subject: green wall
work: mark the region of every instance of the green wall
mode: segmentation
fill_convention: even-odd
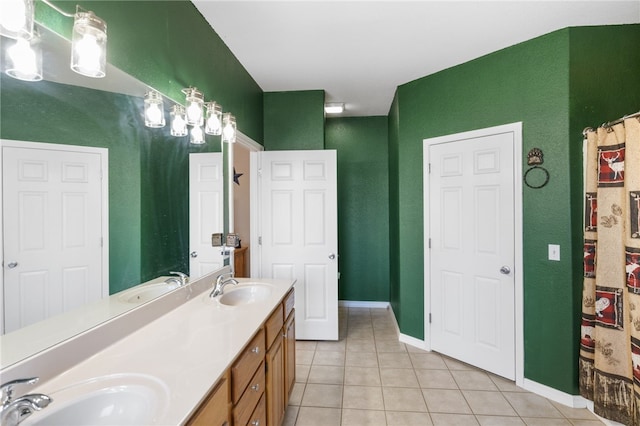
[[[586,108],[593,118],[614,118],[637,109],[639,81],[631,71],[640,69],[637,45],[635,51],[630,46],[638,41],[638,26],[565,29],[546,35],[400,86],[390,112],[389,140],[391,165],[390,192],[397,191],[397,207],[391,206],[391,233],[397,232],[399,242],[391,260],[391,299],[402,333],[419,338],[424,337],[423,290],[422,139],[514,122],[523,121],[523,168],[528,150],[537,146],[544,151],[545,166],[552,175],[549,184],[540,190],[523,188],[524,313],[525,377],[568,393],[577,394],[577,359],[580,319],[576,309],[580,302],[579,288],[582,281],[582,252],[580,223],[581,199],[581,138],[577,123],[585,118],[582,114],[572,117],[576,109]],[[603,55],[608,58],[616,56],[615,68],[600,67],[601,62],[579,69],[589,56],[592,60],[602,50],[593,48],[595,38],[603,49],[612,49]],[[561,244],[561,262],[547,261],[548,243]],[[584,102],[605,91],[610,91],[597,109]],[[606,79],[627,84],[595,84]],[[630,50],[622,50],[613,46],[628,46]],[[588,120],[582,127],[594,123]],[[583,79],[570,84],[574,78]]]
[[[324,90],[319,90],[306,91],[270,92],[264,93],[264,140],[263,144],[266,150],[320,150],[325,148],[324,127],[325,122],[324,111]]]
[[[338,184],[339,271],[341,276],[339,283],[339,299],[361,301],[389,301],[389,251],[388,232],[389,202],[388,175],[387,117],[331,118],[326,120],[326,149],[337,149]]]
[[[22,82],[2,76],[0,137],[11,139],[109,148],[110,203],[110,293],[116,292],[172,270],[188,271],[188,152],[220,151],[220,137],[208,137],[205,146],[191,146],[187,139],[168,136],[169,129],[147,129],[142,121],[142,97],[133,97],[48,82]],[[194,86],[203,91],[207,100],[216,100],[235,115],[241,131],[258,141],[262,139],[262,91],[190,1],[79,1],[82,7],[93,11],[108,23],[108,61],[124,71],[175,99],[183,100],[182,87]],[[36,20],[69,38],[73,21],[60,15],[41,2],[36,2]],[[54,1],[61,8],[73,13],[75,3]]]

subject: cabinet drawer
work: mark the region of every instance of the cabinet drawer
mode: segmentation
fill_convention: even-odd
[[[265,334],[263,329],[261,328],[251,341],[245,348],[237,360],[233,365],[231,369],[231,375],[232,399],[234,404],[237,403],[252,377],[263,360],[265,352]]]
[[[266,397],[264,393],[259,402],[251,416],[248,425],[253,426],[267,426],[266,413]]]
[[[234,408],[233,414],[234,420],[234,425],[246,425],[260,398],[264,394],[265,384],[265,368],[264,363],[262,363],[251,380],[242,396]]]
[[[288,318],[292,310],[294,309],[295,305],[295,290],[293,287],[289,292],[285,298],[284,305],[285,312],[284,317],[285,319]]]
[[[267,320],[265,324],[266,338],[266,348],[270,347],[277,336],[281,335],[281,330],[284,323],[283,307],[280,303],[274,310],[270,316]]]

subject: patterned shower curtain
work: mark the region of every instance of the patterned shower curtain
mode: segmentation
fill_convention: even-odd
[[[585,190],[584,272],[579,370],[581,396],[593,401],[595,414],[628,425],[640,425],[640,117],[636,116],[617,124],[587,131],[587,163]]]

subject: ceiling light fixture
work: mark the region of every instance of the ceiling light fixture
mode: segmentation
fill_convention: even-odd
[[[206,108],[205,133],[212,135],[222,135],[222,106],[214,102],[208,102],[205,104]]]
[[[199,91],[194,87],[190,87],[182,90],[182,91],[186,96],[186,110],[187,124],[191,126],[201,126],[203,123],[203,117],[204,97],[203,93]]]
[[[339,114],[343,112],[344,112],[344,103],[326,103],[324,107],[325,113],[330,114]]]

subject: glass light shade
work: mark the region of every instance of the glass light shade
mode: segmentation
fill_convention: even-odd
[[[34,7],[33,0],[0,0],[0,35],[15,39],[20,38],[24,38],[28,39],[32,37],[33,33],[34,11]]]
[[[164,108],[162,96],[157,91],[150,91],[145,95],[144,106],[145,126],[153,128],[160,128],[165,126]]]
[[[209,102],[205,104],[206,108],[205,133],[212,135],[222,135],[222,106],[214,102]]]
[[[237,130],[235,117],[230,113],[224,113],[223,116],[222,142],[231,143],[235,143],[236,139],[236,132]]]
[[[177,137],[185,136],[188,134],[185,108],[180,105],[174,105],[170,113],[171,119],[171,128],[170,132],[172,136],[179,136]]]
[[[186,97],[186,110],[187,124],[193,126],[201,126],[203,123],[203,118],[204,96],[202,93],[195,88],[187,88],[182,90]]]
[[[104,77],[106,73],[106,59],[107,27],[105,21],[99,18],[90,12],[76,12],[75,17],[72,40],[71,69],[75,72],[85,76],[96,78]]]
[[[205,142],[204,134],[203,130],[201,126],[195,126],[191,129],[190,134],[190,143],[193,144],[204,144]]]
[[[14,44],[8,47],[5,51],[4,70],[6,74],[14,78],[26,81],[39,81],[43,79],[42,68],[42,54],[39,39],[34,37],[29,41],[23,38],[18,38]]]

